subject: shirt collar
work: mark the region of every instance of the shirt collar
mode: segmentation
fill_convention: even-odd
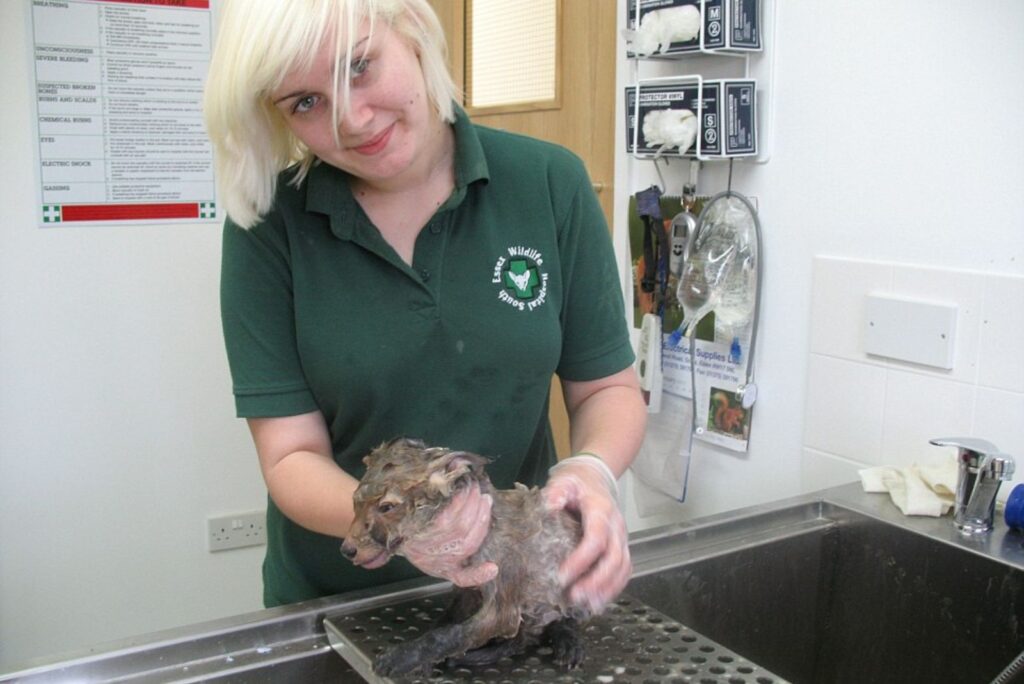
[[[455,169],[456,177],[456,188],[461,189],[467,187],[476,180],[489,181],[489,170],[485,154],[474,126],[465,112],[460,106],[454,105],[456,120],[453,125],[456,141]]]
[[[340,239],[351,239],[357,223],[357,217],[364,216],[352,194],[348,182],[349,174],[328,164],[318,162],[309,170],[306,182],[306,210],[331,216],[331,230]],[[468,186],[477,181],[489,182],[489,171],[485,154],[474,126],[461,106],[454,105],[456,121],[452,124],[455,136],[455,196],[461,201]]]

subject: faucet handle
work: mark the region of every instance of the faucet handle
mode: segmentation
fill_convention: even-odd
[[[958,448],[958,460],[968,464],[973,467],[977,467],[984,456],[996,454],[1000,451],[994,444],[983,439],[971,437],[947,437],[945,438],[936,438],[929,440],[931,444],[938,446],[950,446]]]
[[[1015,461],[1013,457],[1008,454],[1002,453],[992,453],[987,454],[979,466],[979,477],[989,478],[994,480],[1007,481],[1011,480],[1015,470]]]

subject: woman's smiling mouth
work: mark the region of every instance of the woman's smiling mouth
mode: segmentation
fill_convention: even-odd
[[[351,147],[352,150],[360,154],[367,155],[372,155],[382,150],[387,145],[395,124],[391,124],[382,132],[370,140],[360,145]]]

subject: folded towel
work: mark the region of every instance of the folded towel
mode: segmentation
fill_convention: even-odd
[[[925,466],[913,465],[909,467],[880,466],[859,470],[862,485],[865,492],[888,492],[895,505],[907,516],[917,515],[938,517],[945,514],[953,505],[957,476],[957,468],[955,462],[951,462],[947,465],[935,466]]]

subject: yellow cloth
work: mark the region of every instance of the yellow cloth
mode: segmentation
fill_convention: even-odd
[[[858,470],[864,492],[888,493],[895,504],[906,516],[916,515],[937,517],[945,514],[953,505],[956,487],[957,471],[955,461],[948,464],[939,466],[920,466],[916,464],[909,467],[881,466]]]

